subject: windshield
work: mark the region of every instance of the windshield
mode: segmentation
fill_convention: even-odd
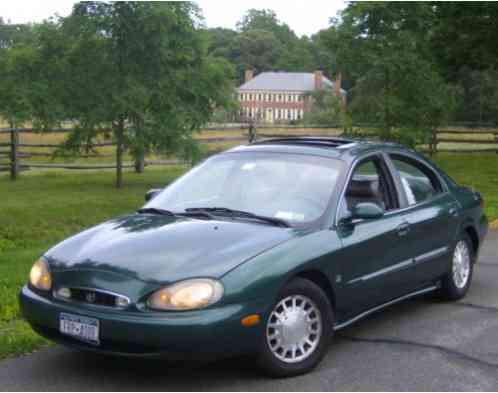
[[[213,157],[193,169],[169,186],[148,203],[144,208],[155,208],[184,213],[186,209],[199,208],[221,208],[249,212],[256,215],[277,218],[290,223],[306,223],[317,219],[324,213],[336,184],[343,163],[339,160],[313,156],[271,153],[230,153]]]

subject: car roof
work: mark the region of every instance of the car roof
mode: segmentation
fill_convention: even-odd
[[[324,156],[325,157],[344,159],[344,160],[353,159],[361,155],[372,152],[388,150],[392,151],[394,149],[399,151],[412,152],[412,151],[398,144],[387,142],[372,141],[364,139],[336,137],[284,137],[267,139],[255,142],[248,145],[239,146],[227,151],[228,153],[233,152],[274,152]]]

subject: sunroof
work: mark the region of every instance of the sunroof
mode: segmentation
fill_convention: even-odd
[[[355,143],[355,141],[351,139],[336,137],[325,138],[315,137],[286,137],[284,138],[276,138],[264,140],[253,143],[257,145],[266,144],[282,144],[299,145],[303,145],[323,147],[339,147]]]

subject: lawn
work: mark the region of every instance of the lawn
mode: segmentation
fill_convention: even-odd
[[[185,166],[162,168],[147,168],[145,173],[140,175],[130,172],[125,172],[125,187],[119,191],[113,188],[114,176],[113,171],[93,172],[51,171],[22,173],[21,178],[15,183],[10,182],[6,174],[0,175],[0,279],[0,359],[5,357],[32,351],[48,343],[32,332],[28,325],[21,319],[17,302],[17,295],[20,288],[26,281],[30,267],[37,258],[52,245],[71,234],[112,217],[134,210],[142,204],[145,192],[149,189],[167,184],[185,171]],[[448,154],[439,153],[434,160],[460,183],[473,187],[482,192],[486,203],[486,211],[490,219],[498,219],[498,154]]]
[[[167,184],[184,171],[185,167],[149,168],[143,176],[126,172],[125,177],[126,187],[118,191],[113,187],[114,175],[113,171],[87,173],[66,171],[35,173],[24,173],[18,182],[12,183],[5,174],[0,176],[0,278],[0,359],[10,355],[28,352],[46,343],[43,339],[39,338],[20,317],[17,301],[17,295],[20,288],[26,281],[32,263],[53,244],[82,229],[123,213],[132,211],[143,204],[144,193],[149,189]]]
[[[483,195],[485,203],[485,210],[490,221],[498,219],[498,154],[494,153],[469,153],[465,154],[447,153],[440,153],[435,156],[434,161],[440,165],[450,176],[460,184],[473,188],[478,191]]]

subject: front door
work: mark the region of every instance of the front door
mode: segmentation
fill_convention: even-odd
[[[399,214],[390,214],[399,208],[398,195],[392,178],[383,157],[375,155],[365,159],[356,165],[341,204],[339,215],[338,233],[342,242],[343,248],[337,258],[337,263],[341,263],[341,271],[344,272],[341,286],[342,296],[347,297],[349,309],[340,312],[347,317],[398,297],[407,292],[408,288],[408,273],[410,261],[405,258],[405,253],[399,241],[402,234],[402,219]],[[355,205],[362,202],[369,202],[378,204],[386,210],[383,217],[372,220],[345,220]]]

